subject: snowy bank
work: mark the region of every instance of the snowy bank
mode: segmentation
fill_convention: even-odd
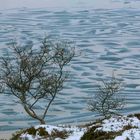
[[[24,139],[33,140],[38,140],[38,139],[44,140],[48,139],[47,140],[53,139],[54,140],[60,140],[64,139],[69,140],[80,140],[81,136],[83,135],[86,130],[85,128],[74,127],[70,126],[59,126],[43,125],[39,125],[35,127],[35,130],[37,130],[35,134],[33,135],[29,134],[28,132],[21,134],[20,138],[24,140]],[[47,132],[42,132],[45,130]],[[40,130],[42,131],[40,134]],[[40,135],[45,134],[42,136]],[[42,128],[44,129],[41,129]]]
[[[134,115],[125,116],[121,116],[111,117],[112,118],[97,121],[89,125],[81,126],[83,127],[63,126],[59,126],[43,125],[39,125],[28,129],[23,131],[20,135],[19,137],[23,140],[53,140],[64,140],[62,139],[69,140],[104,140],[102,139],[109,140],[140,140],[140,117],[139,113]]]
[[[90,125],[90,129],[82,136],[81,140],[93,140],[91,139],[97,140],[95,139],[102,140],[135,140],[140,140],[140,116],[139,114],[135,114],[135,115],[124,116],[120,116],[112,117],[108,119],[107,119],[97,122],[91,126]]]

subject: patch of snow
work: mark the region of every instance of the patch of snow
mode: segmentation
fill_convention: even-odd
[[[130,140],[140,140],[140,128],[132,128],[134,129],[127,130],[123,132],[122,136],[118,136],[113,140],[126,140],[128,138]]]
[[[121,136],[117,136],[114,140],[126,140],[128,138],[130,140],[140,140],[140,121],[139,119],[135,117],[120,116],[118,117],[111,117],[110,119],[106,119],[102,122],[101,127],[97,128],[96,130],[108,132],[115,132],[122,131],[123,129],[124,133],[123,131]],[[125,125],[126,126],[130,126],[130,129],[128,130],[124,130]],[[135,128],[132,127],[137,127]]]
[[[84,132],[85,131],[77,131],[79,132],[74,131],[73,134],[68,137],[67,140],[81,140],[79,139],[83,136]]]
[[[130,125],[133,127],[140,127],[140,121],[135,117],[120,116],[118,117],[112,117],[109,119],[105,119],[102,124],[101,127],[100,127],[95,130],[99,130],[107,132],[115,132],[123,130],[124,127]]]
[[[25,139],[30,140],[36,140],[33,138],[34,137],[26,133],[24,134],[23,135],[22,133],[21,138],[27,140]]]
[[[72,127],[67,127],[63,126],[59,127],[50,125],[39,125],[34,128],[36,129],[41,128],[39,127],[45,128],[46,131],[50,134],[51,134],[51,132],[55,129],[59,131],[61,131],[65,130],[69,132],[73,132],[71,133],[70,133],[69,137],[65,139],[68,140],[80,140],[80,139],[83,135],[86,130],[87,129],[75,127],[70,126]],[[41,137],[37,135],[35,136],[34,137],[28,134],[22,134],[21,137],[23,139],[28,138],[28,140],[38,140],[40,137],[41,139]],[[63,140],[60,138],[55,138],[55,140]]]

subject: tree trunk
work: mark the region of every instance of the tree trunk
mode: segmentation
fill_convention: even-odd
[[[24,107],[25,111],[29,114],[28,115],[35,119],[37,119],[40,123],[41,124],[45,124],[45,123],[44,119],[41,118],[32,112],[30,110],[25,104]]]
[[[39,120],[41,125],[45,124],[45,122],[42,118],[41,120]]]

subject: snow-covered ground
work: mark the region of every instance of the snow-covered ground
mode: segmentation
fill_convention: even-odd
[[[119,134],[121,133],[121,135],[119,135],[116,133],[116,136],[114,140],[127,140],[125,139],[134,140],[140,140],[140,121],[137,117],[133,116],[134,117],[121,116],[117,116],[119,117],[111,117],[110,119],[106,119],[102,121],[100,125],[95,123],[94,125],[90,126],[90,127],[94,126],[99,125],[99,127],[95,129],[95,133],[97,131],[110,132],[120,132]],[[87,128],[71,127],[59,126],[59,127],[47,125],[39,125],[34,128],[37,129],[41,127],[45,128],[46,131],[50,134],[54,129],[59,131],[63,131],[65,130],[69,132],[71,132],[67,138],[64,139],[69,140],[80,140],[83,135],[87,130]],[[42,138],[37,134],[34,136],[30,135],[27,133],[23,134],[21,136],[22,139],[34,140],[38,140],[37,139],[41,138],[41,140],[43,140],[43,138]],[[62,138],[55,138],[55,140],[62,140]]]
[[[62,131],[60,132],[65,131],[70,132],[70,135],[65,139],[68,140],[80,140],[81,136],[83,135],[86,130],[85,128],[71,127],[62,126],[60,127],[61,126],[56,127],[58,126],[44,125],[39,125],[34,128],[36,129],[41,128],[39,127],[45,128],[45,129],[51,136],[52,131],[55,130]],[[26,134],[22,134],[21,137],[22,139],[26,139],[25,138],[29,140],[37,140],[41,138],[42,140],[44,139],[42,138],[37,134],[36,135],[36,136],[29,135],[28,133],[24,133]],[[61,138],[55,138],[55,140],[61,140]]]
[[[121,117],[111,118],[107,120],[104,120],[102,126],[96,129],[107,132],[114,132],[123,131],[122,135],[121,136],[117,136],[114,140],[127,140],[125,139],[132,140],[140,140],[140,120],[136,117],[130,117],[125,116]],[[130,130],[125,130],[126,127],[130,127],[128,129]]]

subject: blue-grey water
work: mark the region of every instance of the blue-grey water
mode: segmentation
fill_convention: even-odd
[[[46,118],[48,124],[70,123],[80,123],[94,120],[98,115],[87,110],[87,100],[97,92],[97,86],[101,79],[107,79],[115,70],[115,75],[119,78],[123,80],[125,87],[122,93],[126,99],[126,106],[122,113],[126,114],[136,112],[140,112],[140,8],[133,8],[127,4],[132,1],[128,1],[125,8],[95,9],[95,8],[76,10],[53,10],[45,8],[18,8],[0,11],[0,55],[4,56],[8,54],[7,45],[14,39],[22,44],[30,43],[28,42],[33,40],[34,44],[38,44],[41,38],[47,35],[57,38],[70,40],[75,42],[78,57],[74,58],[69,68],[71,71],[71,77],[65,85],[64,89],[57,97],[50,109]],[[7,95],[0,95],[0,131],[14,130],[36,124],[37,122],[28,117],[20,105],[13,101],[14,97]]]

